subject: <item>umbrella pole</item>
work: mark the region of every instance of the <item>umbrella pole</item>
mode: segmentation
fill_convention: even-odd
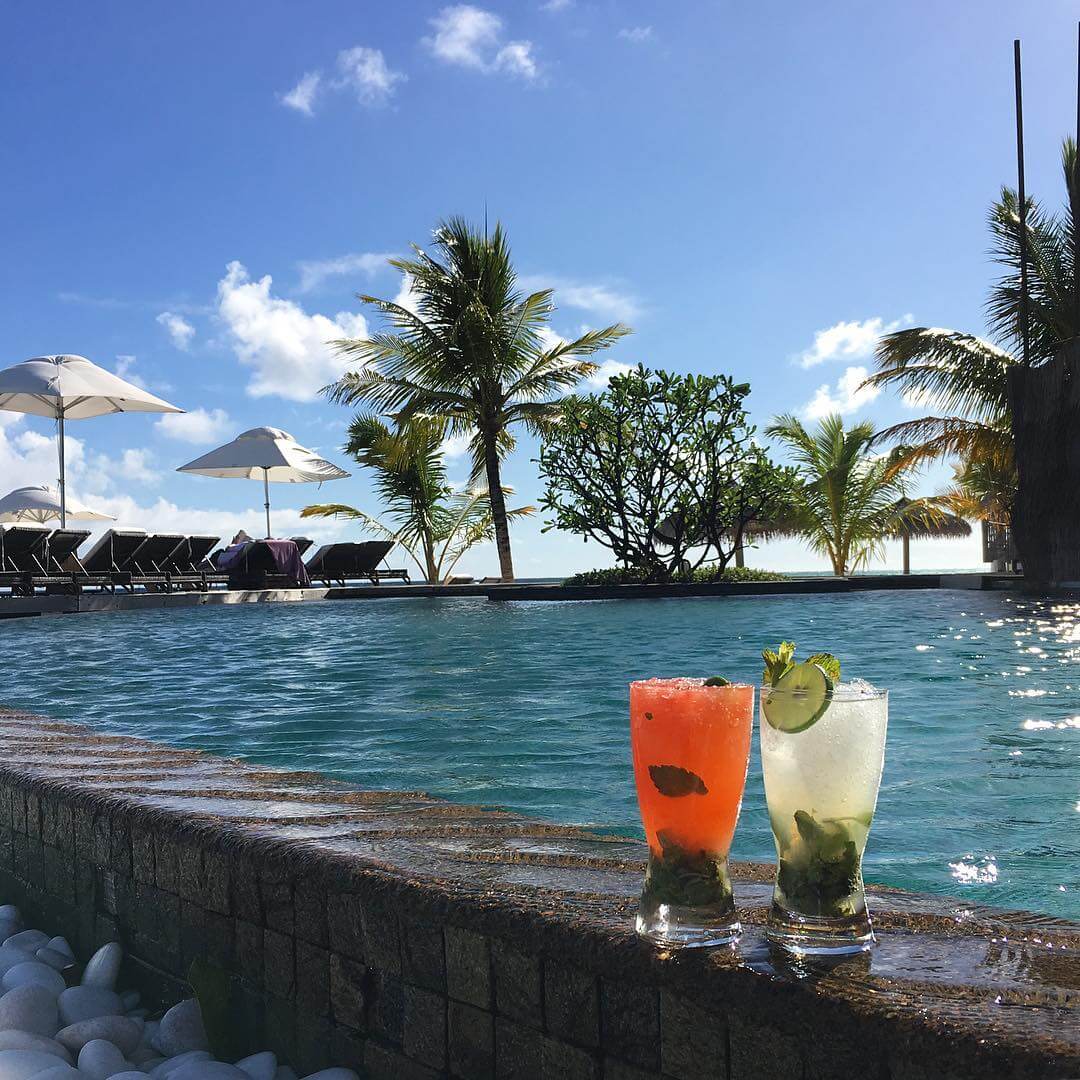
[[[60,529],[66,529],[66,496],[65,473],[65,442],[64,413],[62,408],[58,413],[58,447],[59,469],[60,515]]]
[[[264,467],[264,505],[266,517],[266,538],[270,539],[272,535],[271,531],[270,516],[270,502],[268,480],[268,469]]]
[[[905,531],[902,535],[903,575],[910,575],[910,534]]]

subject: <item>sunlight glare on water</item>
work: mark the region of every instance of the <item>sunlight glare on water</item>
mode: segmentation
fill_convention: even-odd
[[[761,679],[760,650],[786,639],[798,641],[801,655],[828,649],[843,660],[845,679],[861,677],[891,692],[885,774],[867,855],[867,876],[875,881],[1077,918],[1080,911],[1080,605],[1025,600],[996,593],[909,592],[572,603],[494,603],[481,599],[357,601],[298,605],[246,605],[0,622],[0,703],[99,727],[286,767],[313,769],[372,788],[426,790],[452,799],[502,805],[534,816],[639,833],[629,753],[627,685],[633,678],[684,675]],[[733,851],[737,858],[774,859],[755,740],[745,803]]]

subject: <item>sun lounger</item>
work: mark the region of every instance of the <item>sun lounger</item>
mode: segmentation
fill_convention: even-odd
[[[365,579],[376,585],[382,580],[393,578],[408,582],[407,570],[379,569],[380,565],[395,545],[395,541],[369,541],[359,543],[341,542],[324,545],[318,549],[306,565],[311,579],[321,581],[328,585]]]
[[[314,542],[311,538],[305,537],[292,537],[291,540],[296,544],[298,553],[302,558],[312,546]]]
[[[47,545],[47,560],[46,569],[51,574],[69,574],[77,572],[81,567],[76,554],[79,548],[90,535],[89,530],[71,529],[57,529],[50,536]]]
[[[225,583],[228,576],[217,572],[207,557],[220,540],[217,536],[198,535],[182,537],[180,542],[161,565],[161,569],[168,575],[170,587],[207,589],[212,583]]]
[[[92,576],[108,575],[113,588],[119,586],[132,589],[131,559],[138,549],[147,539],[147,534],[144,530],[124,529],[110,529],[105,532],[81,560],[83,571]]]
[[[16,524],[4,524],[0,530],[0,586],[9,587],[14,595],[33,595],[33,575],[46,575],[47,553],[47,542],[51,532],[48,527]]]

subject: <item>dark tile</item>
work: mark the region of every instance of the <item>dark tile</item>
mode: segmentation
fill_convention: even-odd
[[[364,1046],[364,1070],[362,1074],[366,1080],[439,1080],[440,1073],[393,1050],[369,1040]]]
[[[155,833],[154,839],[155,877],[157,887],[164,891],[178,895],[180,891],[180,873],[179,869],[180,855],[176,842],[172,836],[162,833]]]
[[[402,969],[399,925],[394,909],[385,900],[364,897],[360,905],[360,918],[362,927],[364,960],[369,967],[389,974],[400,975]]]
[[[323,948],[328,947],[327,895],[324,887],[318,882],[308,878],[302,878],[295,881],[293,892],[296,937]]]
[[[488,939],[482,935],[473,931],[447,926],[444,930],[447,991],[449,996],[482,1009],[490,1010],[492,1006],[491,961],[491,951]]]
[[[535,1080],[542,1075],[542,1037],[537,1031],[497,1016],[495,1022],[495,1073],[497,1080]]]
[[[328,929],[329,945],[332,952],[339,953],[352,959],[362,961],[364,957],[363,946],[363,932],[360,911],[359,897],[354,894],[340,893],[331,893],[328,897]]]
[[[313,1016],[302,1011],[297,1014],[296,1027],[297,1052],[293,1062],[297,1070],[304,1076],[329,1067],[336,1063],[331,1060],[330,1027],[328,1019],[324,1016]]]
[[[263,983],[263,931],[262,927],[238,918],[234,923],[235,935],[235,951],[237,967],[242,977],[255,987],[261,987]]]
[[[185,971],[192,961],[205,956],[207,947],[206,928],[206,914],[203,909],[186,901],[180,901],[180,955]]]
[[[647,1072],[630,1065],[625,1064],[613,1059],[605,1059],[603,1065],[603,1080],[657,1080],[661,1074],[654,1072]],[[787,1078],[776,1076],[772,1080],[798,1080],[798,1078]]]
[[[660,1033],[659,996],[657,988],[604,978],[601,981],[601,1026],[604,1052],[615,1056],[646,1070],[657,1071],[660,1065]]]
[[[203,850],[197,843],[185,841],[178,841],[176,846],[178,879],[178,891],[183,899],[205,907],[205,880],[203,862]]]
[[[793,1080],[800,1080],[803,1074],[802,1060],[797,1042],[794,1038],[761,1023],[755,1019],[747,1024],[732,1011],[728,1016],[730,1059],[730,1080],[772,1080],[789,1077]]]
[[[663,989],[660,994],[661,1038],[661,1072],[675,1080],[727,1080],[727,1050],[726,1030],[723,1018],[702,1008],[694,1002]]]
[[[153,831],[141,826],[133,826],[131,833],[132,871],[134,879],[138,882],[156,884],[155,857],[155,843]]]
[[[494,939],[491,943],[495,1004],[496,1011],[501,1015],[523,1022],[538,1029],[543,1027],[541,979],[541,966],[538,957],[522,953],[500,939]]]
[[[264,925],[259,886],[259,877],[256,865],[246,858],[233,859],[230,867],[229,884],[231,895],[231,909],[236,916],[250,923],[260,926]]]
[[[108,865],[119,873],[129,878],[132,874],[132,859],[130,823],[126,815],[122,814],[117,814],[112,817],[109,839],[109,854]]]
[[[263,917],[266,927],[286,934],[293,935],[295,928],[292,883],[291,877],[279,866],[270,864],[260,867],[259,890]]]
[[[329,958],[331,1015],[334,1021],[351,1029],[361,1032],[366,1029],[365,1017],[366,997],[365,987],[366,979],[366,968],[359,962],[332,952]]]
[[[293,1003],[268,995],[266,1001],[263,1039],[267,1048],[271,1050],[283,1061],[295,1060],[297,1051],[296,1030],[296,1015]]]
[[[207,909],[222,915],[231,915],[230,894],[230,872],[228,858],[224,853],[208,847],[202,852],[203,866],[203,903]]]
[[[404,1004],[404,988],[400,978],[380,972],[369,971],[365,986],[367,990],[367,1027],[370,1032],[391,1043],[400,1046],[403,1040]]]
[[[329,1016],[330,1011],[329,972],[329,953],[324,949],[300,940],[295,940],[296,958],[296,990],[298,1007],[312,1015]]]
[[[75,904],[75,888],[74,865],[69,851],[63,851],[50,845],[45,845],[43,849],[45,886],[46,892],[67,904],[71,905]]]
[[[447,1020],[446,1015],[446,1001],[443,996],[411,985],[404,985],[404,1012],[403,1049],[408,1057],[436,1069],[444,1069],[446,1062]]]
[[[598,1047],[600,1042],[598,981],[595,976],[580,969],[556,961],[548,960],[544,962],[544,1013],[546,1030],[560,1041],[592,1048]]]
[[[333,1062],[335,1066],[361,1071],[364,1067],[365,1042],[363,1038],[350,1028],[332,1026],[330,1036],[330,1042]]]
[[[448,1005],[447,1017],[448,1037],[448,1058],[451,1075],[466,1080],[493,1080],[495,1072],[494,1018],[492,1014],[467,1004],[451,1000]]]
[[[442,994],[446,993],[446,966],[442,928],[438,925],[425,925],[403,920],[400,925],[401,931],[401,955],[403,979],[407,982]]]
[[[595,1056],[587,1051],[564,1043],[550,1036],[546,1036],[542,1041],[541,1077],[545,1080],[600,1080],[601,1074],[599,1062]]]
[[[41,804],[39,796],[34,792],[27,791],[25,795],[25,827],[27,835],[35,839],[41,840]]]
[[[231,969],[234,962],[234,920],[212,911],[205,911],[204,916],[205,942],[206,955],[209,960],[227,969]]]
[[[295,992],[294,942],[292,938],[268,929],[263,933],[264,984],[268,992],[283,1000],[293,1000]]]

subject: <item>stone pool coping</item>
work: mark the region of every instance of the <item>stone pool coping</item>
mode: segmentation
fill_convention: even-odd
[[[868,889],[880,940],[874,953],[832,965],[795,965],[767,947],[760,930],[770,891],[768,866],[736,866],[736,893],[747,927],[740,949],[674,954],[659,953],[633,935],[632,920],[645,849],[636,841],[538,822],[504,811],[452,804],[417,793],[361,791],[316,774],[278,770],[0,710],[0,893],[73,938],[83,952],[116,937],[129,952],[130,977],[161,1002],[180,997],[191,961],[198,957],[223,974],[243,1047],[267,1045],[305,1070],[333,1062],[361,1065],[372,1078],[579,1077],[595,1080],[792,1078],[796,1080],[943,1080],[1080,1077],[1080,925],[1047,917],[981,908],[883,887]]]

